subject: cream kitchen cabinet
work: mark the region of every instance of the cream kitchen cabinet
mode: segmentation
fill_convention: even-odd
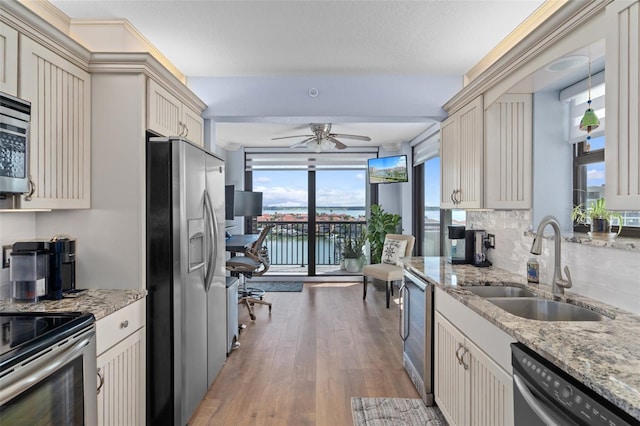
[[[19,34],[19,78],[18,96],[31,102],[30,174],[33,185],[31,195],[24,196],[21,204],[21,208],[78,209],[90,207],[91,182],[91,159],[90,154],[91,116],[90,112],[91,94],[91,86],[89,73],[30,38]]]
[[[96,326],[97,363],[98,371],[98,425],[144,425],[146,416],[146,329],[145,325],[146,309],[144,298],[97,321]]]
[[[510,344],[513,339],[438,288],[435,295],[436,307],[435,317],[434,380],[435,400],[450,425],[512,425],[514,421],[513,416],[513,390],[510,360]]]
[[[163,136],[180,136],[202,146],[204,141],[204,123],[202,117],[196,112],[183,103],[174,95],[152,79],[148,79],[147,128]]]
[[[460,208],[482,208],[483,163],[484,141],[484,121],[483,98],[480,96],[454,113],[444,121],[441,126],[441,208]]]
[[[0,91],[7,93],[14,96],[18,96],[18,32],[0,20],[0,58],[4,59],[0,63]]]
[[[485,121],[484,208],[497,209],[530,209],[532,205],[532,118],[532,94],[508,94],[502,96],[485,110]]]
[[[640,132],[638,123],[640,113],[640,0],[617,0],[606,7],[606,120],[606,176],[605,197],[609,208],[620,210],[640,210]]]

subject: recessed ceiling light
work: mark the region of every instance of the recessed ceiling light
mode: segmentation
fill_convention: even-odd
[[[575,55],[559,58],[558,60],[554,61],[546,66],[545,69],[550,72],[560,72],[576,68],[587,63],[589,57],[582,55]]]

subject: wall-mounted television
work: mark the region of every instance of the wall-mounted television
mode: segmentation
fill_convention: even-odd
[[[368,159],[368,170],[369,182],[370,184],[393,183],[408,182],[408,178],[407,155],[400,155],[396,156],[392,156]]]
[[[225,220],[234,220],[235,215],[234,208],[235,189],[234,185],[225,185]]]
[[[244,191],[240,191],[236,190],[234,198],[234,216],[262,216],[262,192]]]

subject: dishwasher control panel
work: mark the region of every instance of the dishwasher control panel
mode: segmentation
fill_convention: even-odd
[[[512,344],[512,362],[514,373],[524,379],[528,386],[532,387],[547,400],[551,401],[562,412],[575,420],[577,425],[588,425],[619,426],[632,424],[633,419],[629,415],[600,396],[573,377],[549,362],[538,354],[521,344]]]

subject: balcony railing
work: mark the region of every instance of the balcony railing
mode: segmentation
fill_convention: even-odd
[[[269,250],[270,261],[272,265],[296,265],[305,266],[309,264],[308,248],[309,226],[307,222],[276,221],[262,222],[258,221],[257,226],[261,228],[268,223],[277,225],[268,235],[264,244]],[[343,241],[347,238],[355,238],[363,233],[366,226],[366,221],[317,221],[315,235],[316,265],[339,265]]]

